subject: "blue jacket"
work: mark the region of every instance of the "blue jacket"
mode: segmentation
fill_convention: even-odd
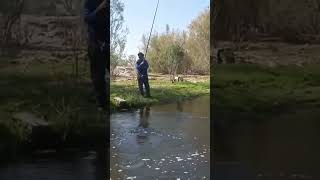
[[[148,76],[148,71],[149,65],[147,61],[148,60],[143,59],[145,60],[141,59],[138,59],[137,64],[136,62],[136,67],[137,71],[140,75],[147,76]]]
[[[88,29],[89,43],[93,43],[95,44],[99,43],[101,46],[101,43],[105,43],[108,37],[108,31],[109,33],[108,24],[108,17],[107,10],[106,8],[99,11],[98,13],[94,13],[95,9],[99,6],[102,1],[103,0],[87,0],[85,1],[84,10],[84,19],[85,21],[88,25]]]

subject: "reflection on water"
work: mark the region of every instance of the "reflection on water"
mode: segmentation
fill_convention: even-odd
[[[203,97],[196,100],[158,106],[147,106],[138,110],[133,112],[118,113],[111,115],[111,153],[110,170],[112,179],[179,179],[210,179],[210,128],[209,105],[209,97]]]
[[[148,128],[149,124],[148,120],[149,122],[150,112],[150,106],[145,106],[147,107],[141,108],[139,110],[140,118],[140,122],[139,127],[146,128]]]
[[[320,161],[320,146],[317,140],[320,136],[319,126],[320,128],[320,112],[315,109],[301,109],[280,114],[268,119],[237,119],[233,118],[220,120],[219,117],[215,117],[214,141],[215,151],[215,179],[218,180],[238,179],[253,180],[276,180],[299,179],[320,179],[319,163]]]
[[[150,108],[149,106],[145,106],[147,107],[141,108],[137,111],[139,111],[140,118],[139,122],[138,129],[141,129],[139,130],[144,132],[141,132],[137,133],[136,138],[137,136],[137,143],[141,144],[146,142],[148,137],[148,132],[143,129],[147,129],[149,125]]]

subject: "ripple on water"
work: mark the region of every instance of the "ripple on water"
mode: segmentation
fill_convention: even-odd
[[[113,173],[117,174],[119,169],[123,170],[121,176],[116,176],[116,178],[125,179],[148,179],[145,177],[162,177],[182,179],[188,179],[187,177],[195,176],[197,180],[203,177],[198,174],[206,175],[206,171],[203,171],[201,167],[205,167],[205,161],[207,157],[207,153],[209,145],[200,144],[203,140],[204,135],[197,132],[193,131],[191,136],[187,133],[185,128],[180,125],[185,125],[194,119],[199,120],[199,115],[193,115],[189,113],[172,113],[174,114],[167,113],[166,116],[160,118],[159,116],[151,118],[157,113],[152,112],[150,116],[151,121],[149,127],[145,128],[141,127],[137,127],[139,124],[139,114],[133,114],[128,117],[122,116],[118,116],[117,121],[112,126],[111,143],[111,147],[116,147],[110,151],[119,153],[111,155],[112,161],[119,163],[118,167],[113,169]],[[172,118],[173,126],[169,126],[162,123],[167,123],[170,118]],[[201,119],[207,119],[204,115]],[[190,123],[188,127],[194,127]],[[155,124],[160,126],[154,127]],[[120,117],[122,121],[118,121]],[[203,129],[199,132],[203,133]]]

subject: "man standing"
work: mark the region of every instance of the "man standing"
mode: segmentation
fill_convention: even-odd
[[[85,8],[84,19],[88,26],[88,56],[90,60],[90,64],[91,78],[93,83],[97,101],[97,105],[99,110],[106,110],[107,100],[107,86],[105,78],[106,73],[106,69],[108,69],[108,74],[110,71],[110,64],[107,60],[107,54],[108,50],[107,43],[108,23],[107,0],[86,0],[84,10]]]
[[[140,93],[143,97],[145,94],[145,97],[151,97],[150,94],[150,90],[148,78],[148,71],[149,65],[147,61],[144,57],[144,54],[140,52],[138,54],[139,59],[137,61],[136,66],[137,72],[138,82]],[[146,91],[146,95],[144,92],[143,85],[144,85]]]

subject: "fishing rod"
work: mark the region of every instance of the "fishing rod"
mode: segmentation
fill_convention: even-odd
[[[146,58],[147,56],[147,54],[149,45],[152,32],[154,24],[155,18],[157,13],[159,2],[159,0],[158,0],[155,12],[152,24],[151,29],[149,36],[147,45],[145,55]]]

